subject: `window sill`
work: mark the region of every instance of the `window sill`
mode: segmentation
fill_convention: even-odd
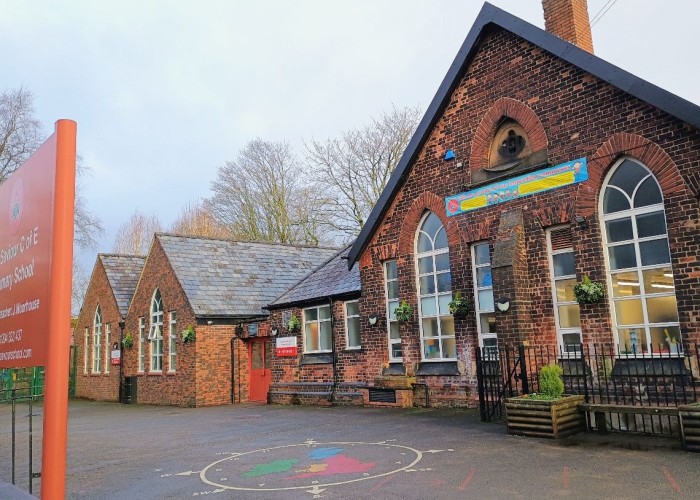
[[[352,352],[353,351],[357,352],[362,350],[362,347],[360,346],[356,347],[348,347],[344,349],[344,351],[348,351]]]
[[[457,364],[457,361],[422,361],[419,365],[416,375],[429,376],[459,376],[460,374]]]
[[[306,365],[329,364],[333,362],[333,352],[325,352],[323,353],[304,353],[301,360],[300,365]]]
[[[406,375],[405,368],[402,362],[398,362],[392,361],[389,366],[383,369],[382,375]]]

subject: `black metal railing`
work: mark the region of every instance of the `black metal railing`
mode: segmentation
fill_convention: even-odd
[[[656,415],[640,408],[672,408],[696,402],[700,393],[700,351],[697,344],[686,345],[673,349],[658,347],[647,352],[609,344],[588,344],[562,347],[554,345],[524,346],[520,345],[479,348],[476,354],[481,416],[483,421],[499,421],[504,417],[503,398],[539,391],[539,371],[543,365],[556,364],[562,367],[565,393],[584,395],[586,404],[625,407],[616,415],[610,410],[608,423],[611,430],[652,434],[677,434],[677,418],[670,414]],[[640,407],[639,417],[631,407]]]
[[[26,441],[27,451],[27,471],[28,493],[33,494],[33,480],[42,476],[39,472],[34,472],[34,452],[33,448],[34,440],[34,417],[35,401],[44,397],[42,393],[37,393],[34,387],[23,389],[12,389],[6,393],[0,395],[0,404],[7,405],[11,408],[10,457],[10,479],[12,484],[16,486],[18,479],[17,464],[24,455],[20,453],[18,440]],[[26,425],[23,417],[18,421],[18,415],[26,418]],[[22,408],[27,410],[26,416]]]

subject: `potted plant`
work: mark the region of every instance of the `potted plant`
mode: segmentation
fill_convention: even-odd
[[[578,405],[584,402],[584,395],[564,395],[564,386],[561,376],[563,372],[561,367],[557,365],[547,365],[542,368],[539,375],[540,387],[540,392],[513,398],[506,399],[506,418],[508,433],[512,434],[535,437],[560,438],[575,434],[582,431],[585,427],[585,414],[578,410]]]
[[[122,344],[124,348],[129,348],[133,347],[134,340],[133,339],[133,335],[129,332],[127,332],[122,341]]]
[[[584,274],[582,281],[574,286],[574,295],[577,303],[584,304],[597,303],[604,297],[605,293],[603,284],[591,280],[588,274]]]
[[[454,316],[464,316],[468,314],[470,309],[470,303],[468,299],[464,297],[460,291],[457,291],[454,296],[453,300],[448,303],[448,309],[450,313]]]
[[[394,311],[396,319],[399,323],[404,323],[410,321],[413,317],[413,309],[411,305],[406,302],[408,301],[402,300]]]
[[[287,330],[292,333],[295,333],[301,330],[301,323],[298,317],[294,314],[293,313],[287,323]]]
[[[181,336],[184,343],[194,342],[196,339],[196,334],[195,329],[193,325],[189,325],[182,331]]]

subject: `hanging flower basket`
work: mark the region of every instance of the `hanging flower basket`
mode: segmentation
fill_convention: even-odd
[[[453,300],[448,303],[448,309],[450,313],[454,316],[466,316],[470,311],[470,303],[468,299],[464,297],[460,291],[457,291],[454,296]]]
[[[584,274],[582,281],[574,286],[574,295],[578,304],[587,304],[600,302],[605,294],[603,283],[592,281],[587,274]]]
[[[396,320],[400,323],[405,323],[413,319],[413,307],[404,300],[402,300],[395,310],[395,314]]]
[[[133,347],[133,343],[134,343],[133,339],[133,335],[131,333],[127,332],[122,341],[122,344],[124,348],[129,348]]]
[[[184,343],[194,342],[196,339],[196,333],[194,328],[192,325],[188,325],[182,332],[182,339]]]
[[[292,333],[299,332],[301,328],[301,323],[299,319],[296,315],[292,314],[290,318],[287,323],[287,327],[288,331]]]

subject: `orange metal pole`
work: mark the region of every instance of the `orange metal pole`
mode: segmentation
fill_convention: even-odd
[[[67,442],[70,323],[75,185],[76,139],[77,124],[70,120],[58,120],[56,124],[56,172],[54,196],[53,232],[49,296],[49,320],[48,351],[45,375],[45,393],[42,465],[41,498],[45,500],[65,500]]]

